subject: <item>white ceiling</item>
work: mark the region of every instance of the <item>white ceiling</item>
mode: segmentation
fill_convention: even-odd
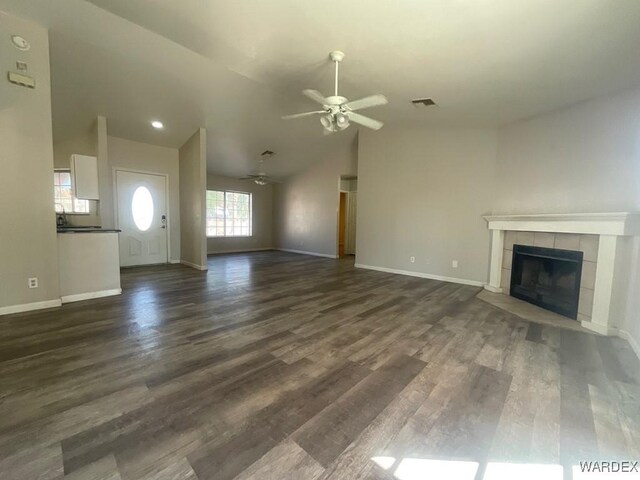
[[[317,118],[283,122],[280,115],[312,109],[313,104],[300,95],[301,88],[314,88],[328,94],[331,90],[333,70],[326,56],[331,49],[342,49],[347,55],[341,67],[341,93],[351,99],[374,93],[385,93],[391,104],[367,111],[367,115],[392,123],[415,122],[488,126],[500,125],[580,101],[640,84],[640,3],[636,0],[483,0],[324,0],[320,2],[293,0],[93,0],[89,3],[81,0],[0,0],[0,9],[32,18],[50,27],[55,139],[63,139],[91,123],[96,114],[107,115],[112,135],[177,147],[201,124],[208,129],[208,171],[237,176],[255,168],[255,160],[264,149],[277,151],[266,171],[281,176],[301,170],[340,144],[354,141],[355,128],[324,138]],[[418,97],[433,97],[439,106],[417,110],[408,100]],[[152,131],[148,123],[153,117],[162,120],[168,128],[161,132]]]

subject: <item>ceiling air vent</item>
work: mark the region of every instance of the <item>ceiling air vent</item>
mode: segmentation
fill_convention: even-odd
[[[411,103],[416,107],[422,107],[420,106],[427,107],[432,106],[436,105],[436,104],[433,99],[429,98],[424,98],[422,99],[417,99],[411,100]]]

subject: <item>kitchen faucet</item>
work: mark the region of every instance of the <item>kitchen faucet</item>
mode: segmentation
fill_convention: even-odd
[[[66,226],[68,222],[67,221],[66,212],[63,204],[59,203],[55,203],[54,206],[55,207],[59,206],[62,210],[61,214],[56,212],[56,221],[57,227],[61,227]]]

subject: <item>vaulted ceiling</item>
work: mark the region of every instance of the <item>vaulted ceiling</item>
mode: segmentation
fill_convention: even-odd
[[[110,134],[168,146],[180,146],[199,125],[208,128],[208,171],[229,175],[245,174],[254,169],[260,152],[269,148],[277,153],[268,169],[274,175],[289,175],[330,153],[339,144],[352,143],[355,129],[324,137],[317,118],[283,122],[282,115],[312,109],[313,104],[299,94],[304,87],[331,92],[333,69],[326,56],[336,48],[347,53],[340,70],[341,94],[351,99],[383,92],[391,103],[366,113],[389,124],[408,122],[443,125],[497,126],[640,84],[639,28],[640,4],[637,0],[453,0],[326,0],[319,2],[292,0],[94,0],[90,3],[82,0],[0,0],[0,9],[33,19],[50,28],[54,138],[61,140],[88,126],[99,113],[108,117]],[[432,97],[439,106],[426,109],[410,105],[411,98]],[[164,131],[151,130],[149,120],[159,118],[167,125]]]

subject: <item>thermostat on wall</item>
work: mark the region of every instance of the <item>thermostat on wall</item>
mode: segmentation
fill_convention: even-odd
[[[34,78],[26,75],[21,74],[14,72],[8,72],[8,80],[12,83],[30,88],[35,89],[35,85],[36,83]]]

